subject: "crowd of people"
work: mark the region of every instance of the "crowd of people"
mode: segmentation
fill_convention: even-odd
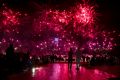
[[[95,55],[95,54],[90,57],[88,56],[83,55],[82,51],[83,51],[80,47],[75,51],[71,50],[73,49],[71,47],[68,53],[65,58],[65,56],[57,55],[52,53],[52,54],[45,55],[35,56],[31,56],[29,51],[26,53],[17,53],[14,51],[14,47],[11,43],[10,45],[6,50],[6,55],[0,54],[0,73],[1,71],[0,75],[4,75],[13,73],[18,72],[19,72],[29,69],[34,66],[38,66],[50,63],[59,62],[68,62],[68,69],[71,70],[73,62],[77,63],[76,64],[76,70],[79,70],[80,65],[82,65],[81,62],[83,62],[87,63],[87,64],[92,66],[101,65],[108,64],[106,65],[120,64],[120,60],[117,56],[107,55]]]
[[[83,62],[89,63],[87,64],[91,66],[104,65],[120,65],[120,60],[118,56],[115,56],[111,54],[98,54],[100,55],[96,54],[91,55],[91,57],[90,57],[83,55],[82,51],[83,53],[83,50],[78,47],[78,48],[75,53],[76,59],[75,57],[76,61],[76,69],[79,70],[81,60]],[[70,48],[70,50],[68,54],[68,67],[71,71],[73,59],[73,53],[74,55],[72,48]]]

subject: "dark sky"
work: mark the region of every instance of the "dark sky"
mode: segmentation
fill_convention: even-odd
[[[64,9],[68,9],[73,6],[78,2],[83,2],[80,0],[1,0],[1,3],[5,3],[10,7],[14,9],[16,9],[24,12],[28,12],[28,14],[31,14],[35,12],[39,11],[40,8],[52,8],[61,10]],[[116,28],[117,30],[120,29],[118,26],[119,26],[120,20],[120,4],[119,0],[88,0],[91,1],[90,4],[95,5],[97,5],[96,9],[97,13],[101,14],[98,16],[98,20],[99,24],[101,24],[105,25],[107,29],[110,28]],[[44,7],[41,7],[42,6]]]

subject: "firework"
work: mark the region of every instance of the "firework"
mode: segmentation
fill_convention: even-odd
[[[74,14],[74,18],[78,24],[79,23],[80,23],[84,25],[88,24],[91,25],[89,24],[94,24],[94,19],[96,15],[95,16],[94,6],[90,6],[86,4],[79,4],[76,9],[75,16]]]
[[[3,20],[4,21],[2,21],[5,26],[11,26],[20,24],[19,20],[19,16],[21,16],[20,12],[16,12],[12,10],[7,8],[6,6],[2,12]]]

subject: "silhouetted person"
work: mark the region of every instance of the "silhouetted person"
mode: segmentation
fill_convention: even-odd
[[[23,64],[24,68],[26,68],[30,65],[29,64],[30,59],[29,61],[30,52],[29,51],[26,53],[24,53],[23,58]]]
[[[87,58],[83,55],[82,57],[83,61],[84,62],[85,62],[85,58]]]
[[[15,57],[13,44],[9,44],[11,45],[6,49],[6,56],[7,66],[9,70],[10,70],[14,69],[15,65]]]
[[[13,44],[10,44],[8,48],[6,50],[6,55],[7,59],[11,59],[14,55],[14,49]]]
[[[76,69],[79,70],[80,64],[80,56],[81,52],[80,54],[80,49],[79,46],[76,52]]]
[[[54,63],[54,59],[55,57],[53,53],[50,58],[51,58],[51,62]]]
[[[90,57],[87,56],[86,59],[87,63],[90,63]]]
[[[94,54],[90,61],[90,63],[93,67],[95,64],[96,56]]]
[[[72,48],[70,48],[70,50],[68,54],[68,67],[71,71],[72,65],[72,61],[73,57],[72,59],[73,53]]]

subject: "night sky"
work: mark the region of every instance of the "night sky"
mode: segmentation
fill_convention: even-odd
[[[31,53],[36,54],[40,53],[38,54],[52,53],[50,52],[65,54],[69,49],[71,47],[75,50],[79,45],[82,49],[86,50],[87,54],[93,51],[102,50],[109,51],[114,50],[115,46],[120,46],[119,42],[120,36],[120,29],[119,25],[120,21],[120,4],[118,0],[58,0],[7,0],[0,0],[0,49],[2,54],[11,42],[12,43],[13,43],[17,52],[21,51],[25,52],[29,50]],[[82,12],[82,8],[86,10],[85,15],[87,14],[87,18]],[[81,17],[82,14],[83,17]]]

